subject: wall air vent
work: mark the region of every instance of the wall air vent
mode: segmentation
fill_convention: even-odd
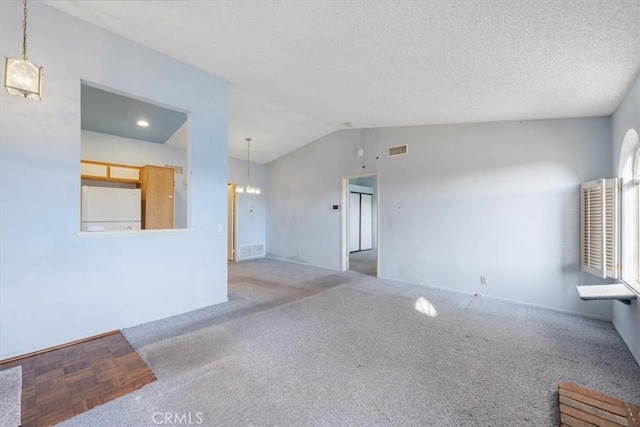
[[[264,257],[264,244],[252,244],[250,245],[243,245],[239,247],[239,260],[257,258]]]
[[[165,167],[174,169],[176,175],[182,175],[184,170],[183,166],[174,165],[164,164]]]
[[[408,144],[403,144],[405,145],[401,145],[392,147],[388,147],[388,157],[392,157],[404,155],[408,154]]]

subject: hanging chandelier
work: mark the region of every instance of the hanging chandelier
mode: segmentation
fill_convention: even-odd
[[[237,186],[235,191],[238,193],[244,193],[252,195],[257,195],[261,194],[261,189],[257,187],[252,187],[250,184],[250,146],[251,138],[246,138],[247,144],[247,182],[245,187]]]
[[[27,17],[28,13],[27,6],[27,0],[23,0],[23,46],[21,58],[6,58],[5,65],[5,80],[4,84],[9,94],[31,99],[42,100],[42,68],[28,61],[27,48]]]

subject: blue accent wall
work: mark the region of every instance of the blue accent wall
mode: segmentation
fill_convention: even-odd
[[[223,80],[39,3],[35,2],[29,6],[29,58],[44,68],[43,101],[24,100],[0,90],[0,206],[0,358],[6,358],[227,301],[226,225],[227,145],[227,82]],[[82,80],[88,81],[183,111],[191,113],[191,137],[189,190],[190,230],[145,231],[138,234],[87,239],[78,234],[80,215],[81,85]],[[22,7],[20,2],[0,2],[0,54],[14,56],[20,54]]]

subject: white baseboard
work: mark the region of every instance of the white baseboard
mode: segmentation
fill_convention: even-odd
[[[482,298],[492,299],[511,303],[523,306],[548,310],[565,314],[573,315],[607,322],[612,322],[611,318],[599,316],[581,312],[575,311],[539,304],[532,303],[506,298],[482,294]],[[419,286],[473,296],[475,292],[461,290],[447,287],[424,284],[416,282],[389,277],[378,276],[377,278],[380,279],[395,281],[403,283],[407,283]],[[265,258],[296,264],[336,271],[345,271],[340,269],[306,263],[270,256],[266,256]]]
[[[294,264],[302,265],[310,267],[319,268],[334,271],[342,272],[343,270],[335,268],[323,266],[313,265],[315,264],[305,263],[288,259],[280,258],[266,255],[265,258]]]
[[[565,314],[574,315],[587,318],[609,322],[611,322],[610,318],[598,316],[586,313],[569,310],[555,307],[532,303],[501,297],[483,294],[479,297],[512,303],[518,305],[548,310]],[[421,283],[398,279],[387,277],[380,277],[384,279],[417,285],[419,286],[457,293],[471,296],[475,296],[476,292],[467,291],[451,288],[439,286],[423,284]]]

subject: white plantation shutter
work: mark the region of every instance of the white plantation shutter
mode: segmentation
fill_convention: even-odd
[[[619,245],[618,238],[619,232],[618,228],[619,222],[619,202],[618,179],[614,178],[605,180],[605,204],[604,208],[605,212],[605,261],[606,277],[613,278],[618,278],[619,268],[618,249]]]
[[[594,181],[583,184],[581,188],[581,262],[583,271],[603,277],[618,278],[618,184],[617,179],[611,179]]]
[[[606,273],[603,261],[604,244],[603,233],[604,214],[603,207],[604,181],[600,180],[584,183],[581,188],[581,256],[582,270],[592,274],[605,277]]]
[[[633,180],[636,202],[635,221],[635,258],[633,262],[635,265],[635,278],[637,283],[640,283],[640,145],[636,148],[635,158],[634,156]]]

